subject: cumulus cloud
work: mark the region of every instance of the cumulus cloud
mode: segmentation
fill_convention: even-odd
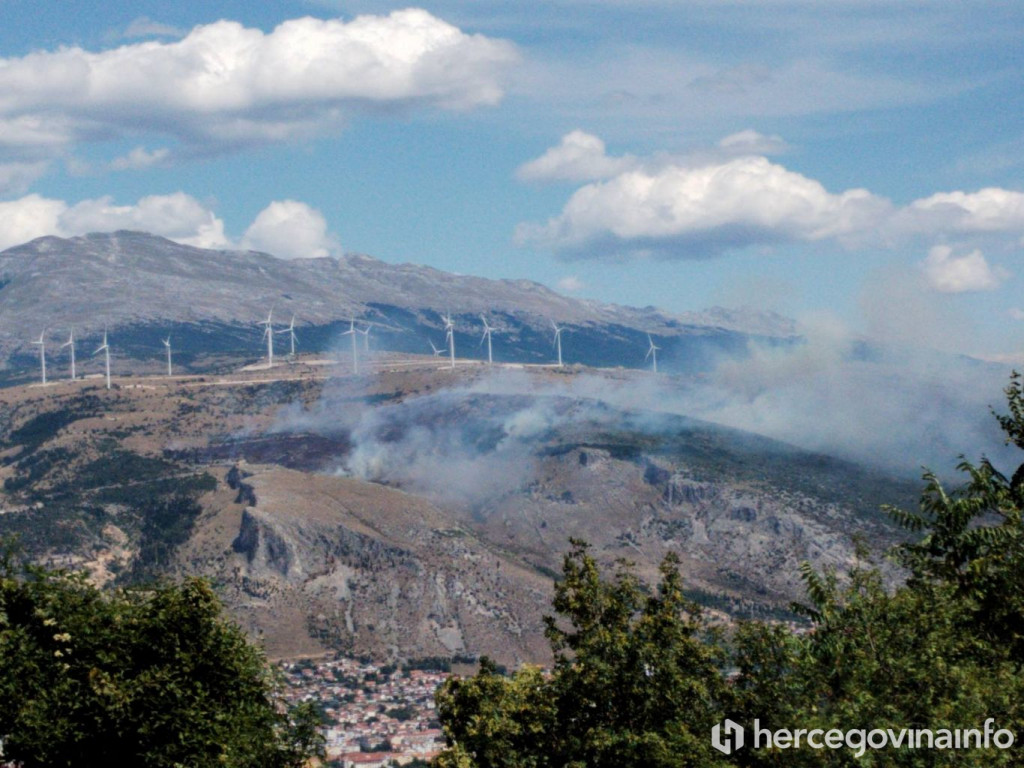
[[[85,200],[73,205],[60,200],[45,198],[35,193],[12,201],[0,202],[0,249],[11,247],[41,236],[52,235],[67,237],[102,231],[128,229],[145,231],[196,247],[223,248],[230,244],[224,233],[224,224],[212,211],[187,194],[179,192],[168,195],[154,195],[141,198],[135,205],[115,205],[109,197]]]
[[[8,150],[137,133],[140,126],[178,139],[186,146],[230,145],[304,137],[335,129],[353,111],[375,108],[427,107],[457,110],[498,103],[504,93],[499,79],[505,67],[516,59],[516,49],[506,41],[466,33],[423,10],[407,9],[384,16],[360,16],[350,21],[304,18],[286,21],[268,33],[229,20],[196,27],[180,40],[139,42],[99,52],[70,47],[0,61],[0,148]]]
[[[887,215],[891,204],[861,188],[837,194],[829,193],[820,183],[771,162],[764,157],[746,156],[720,163],[693,167],[670,164],[656,171],[630,170],[606,181],[589,184],[574,192],[560,215],[541,225],[520,225],[517,240],[553,247],[569,254],[646,249],[681,256],[703,256],[730,248],[764,243],[862,236],[879,217]]]
[[[668,156],[608,158],[600,139],[586,134],[568,134],[559,145],[520,169],[520,178],[586,178],[583,169],[591,169],[590,182],[576,189],[559,214],[542,223],[522,223],[515,230],[518,243],[548,247],[570,258],[629,254],[675,258],[698,258],[753,246],[832,240],[847,248],[894,244],[909,238],[969,235],[1011,234],[1018,238],[1024,230],[1024,193],[998,188],[937,193],[900,207],[864,188],[830,192],[818,181],[788,169],[764,156],[786,150],[781,138],[746,130],[724,138],[714,150],[676,159]],[[957,278],[956,284],[989,286],[1006,276],[998,270],[989,268],[980,253],[931,265],[937,285],[950,285],[937,276],[954,270],[971,272],[971,279]],[[987,289],[972,287],[955,290]]]
[[[140,170],[164,163],[170,155],[170,150],[166,148],[160,148],[149,152],[142,146],[135,148],[125,155],[114,159],[110,164],[111,170]]]
[[[339,253],[341,249],[336,239],[328,230],[326,221],[320,211],[298,201],[284,200],[273,202],[259,214],[244,234],[241,244],[244,248],[266,252],[281,258],[325,257]]]
[[[1011,319],[1018,321],[1024,321],[1024,309],[1019,308],[1015,308],[1008,309],[1007,314]]]
[[[124,229],[149,232],[184,244],[202,248],[222,249],[236,247],[225,233],[225,223],[206,205],[184,192],[142,197],[135,204],[119,205],[109,196],[83,200],[73,204],[32,194],[10,201],[0,202],[0,249],[18,245],[38,237],[50,235],[66,237]],[[321,212],[304,203],[292,200],[274,201],[260,212],[245,232],[239,244],[242,248],[263,251],[282,258],[320,257],[338,254],[342,251],[336,237],[331,233]]]
[[[606,153],[605,143],[598,137],[580,130],[575,130],[563,136],[559,144],[547,150],[542,156],[524,164],[517,169],[516,174],[517,178],[528,181],[586,181],[612,177],[636,165],[636,158],[629,155],[617,158],[609,157]]]
[[[985,188],[973,193],[958,191],[939,193],[912,203],[899,217],[899,225],[908,229],[928,232],[937,230],[974,233],[1016,231],[1024,230],[1024,193],[998,188]]]
[[[921,264],[931,289],[945,293],[954,293],[988,291],[995,289],[1010,275],[1004,268],[990,266],[981,251],[976,249],[962,256],[954,256],[952,247],[940,245],[931,248],[927,257]]]
[[[59,233],[59,221],[61,216],[67,209],[67,205],[63,201],[44,198],[37,194],[32,194],[16,200],[0,202],[0,249],[11,247],[41,236]]]

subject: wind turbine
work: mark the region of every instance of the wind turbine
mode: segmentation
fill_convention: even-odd
[[[427,339],[432,349],[434,357],[439,357],[443,354],[443,350],[436,347],[432,341],[433,340]]]
[[[552,320],[552,326],[554,330],[554,345],[557,349],[557,353],[558,367],[563,367],[561,340],[561,334],[564,329],[560,327]]]
[[[36,345],[40,346],[41,377],[43,386],[47,384],[46,375],[45,342],[44,335],[45,337],[45,330],[44,330],[37,341],[33,341],[31,345]]]
[[[76,367],[75,348],[73,330],[72,328],[69,336],[69,340],[61,346],[61,349],[70,346],[71,350],[70,354],[71,372],[71,379],[72,381],[76,379]]]
[[[442,318],[445,322],[446,340],[449,348],[450,360],[450,367],[454,369],[455,365],[454,325],[449,311],[447,315],[443,315]]]
[[[286,329],[275,332],[279,334],[285,333],[289,333],[290,343],[290,356],[293,360],[295,356],[295,345],[297,337],[294,331],[294,325],[295,317],[293,313],[290,324]]]
[[[645,358],[645,362],[648,358],[652,358],[652,369],[654,373],[657,373],[657,358],[656,351],[661,348],[655,345],[649,333],[647,336],[649,343],[649,348]]]
[[[481,342],[481,346],[484,340],[487,340],[488,352],[488,364],[493,365],[491,334],[493,329],[488,323],[485,317],[481,314],[480,316],[484,326],[484,333]]]
[[[356,335],[358,332],[355,328],[354,323],[354,319],[351,319],[350,324],[350,329],[342,333],[343,336],[348,335],[352,337],[352,351],[353,373],[358,374],[358,355],[357,350]]]
[[[273,339],[272,318],[273,306],[269,312],[266,320],[257,324],[265,326],[263,337],[267,342],[267,346],[268,368],[271,368],[273,364]]]
[[[170,377],[172,376],[172,353],[170,339],[170,334],[166,339],[162,340],[162,342],[166,348],[167,360],[167,376]]]
[[[94,356],[100,352],[105,352],[105,364],[106,386],[107,390],[111,389],[110,369],[110,354],[106,328],[104,331],[103,342],[101,346],[94,352]]]
[[[369,336],[372,325],[371,323],[368,323],[366,329],[357,331],[363,335],[364,339],[364,352],[369,353]]]

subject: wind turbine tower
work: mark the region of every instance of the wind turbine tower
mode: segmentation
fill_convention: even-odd
[[[272,307],[266,320],[259,323],[265,326],[263,338],[267,341],[267,350],[268,368],[273,367],[273,338],[272,317],[273,307]]]
[[[358,357],[356,335],[359,332],[355,329],[354,322],[354,318],[350,322],[350,329],[342,333],[343,336],[347,335],[351,336],[352,346],[352,351],[353,373],[358,375]]]
[[[167,361],[167,376],[170,377],[172,376],[172,353],[170,339],[170,334],[163,342],[166,349]]]
[[[295,357],[295,344],[297,338],[294,329],[295,316],[293,314],[292,316],[290,324],[286,329],[277,332],[278,334],[287,333],[289,334],[290,344],[290,357],[293,361]]]
[[[76,367],[75,348],[73,330],[72,328],[69,336],[69,340],[61,346],[61,349],[70,346],[70,357],[71,379],[73,382],[76,378]]]
[[[111,387],[110,366],[110,354],[107,333],[105,328],[102,345],[94,352],[94,356],[101,351],[105,353],[105,365],[106,387],[109,391]]]
[[[652,361],[652,371],[657,374],[657,358],[656,351],[661,348],[655,345],[649,333],[647,336],[649,343],[649,348],[646,356],[645,357],[645,362],[649,357]]]
[[[45,329],[40,335],[39,340],[31,342],[34,345],[38,345],[40,349],[41,377],[42,385],[46,385],[47,381],[46,376],[45,342],[44,336],[45,335]]]
[[[454,332],[454,325],[449,311],[447,315],[441,316],[445,323],[446,339],[449,348],[450,360],[450,366],[453,370],[455,367],[455,355]]]
[[[493,328],[488,323],[484,315],[480,316],[484,326],[484,333],[481,341],[481,345],[485,339],[486,340],[488,349],[488,364],[493,366],[492,345],[491,337]]]
[[[363,334],[364,348],[364,353],[369,353],[369,336],[372,324],[368,324],[366,328],[357,332]]]
[[[554,330],[554,345],[557,350],[557,364],[559,368],[563,367],[561,340],[561,335],[563,328],[558,326],[553,320],[552,322],[552,326]]]

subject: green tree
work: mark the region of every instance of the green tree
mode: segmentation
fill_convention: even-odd
[[[535,669],[525,668],[509,679],[497,675],[492,665],[483,665],[479,674],[467,681],[452,679],[440,690],[437,700],[449,747],[435,763],[444,768],[490,768],[500,766],[565,766],[595,768],[727,765],[709,744],[710,729],[721,717],[730,694],[720,667],[723,656],[698,607],[684,597],[676,559],[670,555],[661,565],[661,581],[654,593],[644,586],[627,563],[621,562],[611,579],[605,579],[585,543],[575,540],[563,563],[563,580],[556,585],[553,606],[557,615],[545,619],[555,659],[553,671],[546,679]]]
[[[100,592],[80,574],[48,570],[19,561],[9,547],[0,555],[0,730],[4,758],[26,766],[118,765],[149,766],[299,766],[323,745],[309,711],[284,712],[274,696],[274,681],[260,651],[248,643],[241,630],[223,619],[219,602],[205,581],[195,580],[143,589]]]
[[[948,492],[933,473],[925,473],[926,486],[919,511],[912,513],[890,508],[891,515],[906,528],[923,534],[919,540],[901,545],[896,552],[898,561],[910,572],[909,587],[922,590],[931,585],[943,585],[952,589],[954,597],[968,614],[972,631],[980,633],[990,645],[1003,647],[1017,663],[1024,663],[1024,530],[1022,526],[1022,490],[1016,483],[1024,474],[1024,465],[1015,473],[1013,483],[994,468],[988,460],[983,459],[977,466],[964,460],[959,467],[970,478],[963,486]]]
[[[552,740],[555,724],[553,700],[549,681],[537,667],[524,667],[510,677],[501,676],[492,660],[483,657],[478,675],[467,679],[451,678],[437,693],[437,706],[450,747],[441,754],[435,764],[440,768],[467,768],[474,766],[513,768],[536,768],[549,765],[551,755],[542,748]]]
[[[1009,750],[884,749],[857,756],[854,749],[743,749],[727,757],[710,752],[709,730],[724,717],[769,729],[967,729],[981,727],[988,718],[1019,736],[1024,730],[1024,618],[1024,463],[1008,478],[984,458],[976,465],[963,460],[964,485],[948,491],[933,473],[927,473],[918,511],[888,510],[913,538],[892,552],[907,578],[898,582],[891,571],[859,563],[843,573],[802,566],[807,602],[794,607],[807,618],[803,627],[744,621],[726,638],[709,631],[697,608],[684,599],[675,561],[664,561],[657,591],[649,592],[624,563],[606,579],[583,543],[574,541],[554,593],[555,616],[546,620],[556,664],[547,678],[531,670],[530,707],[523,696],[520,674],[506,680],[487,668],[470,681],[450,681],[438,698],[449,746],[437,763],[441,768],[485,768],[514,765],[601,768],[605,766],[971,766],[1024,765],[1021,745]],[[1010,442],[1024,449],[1024,386],[1015,372],[1006,391],[1010,414],[996,415]],[[533,732],[522,726],[542,712]]]
[[[818,574],[805,566],[804,575],[810,602],[803,610],[812,621],[810,631],[798,634],[757,624],[746,627],[736,637],[738,721],[751,723],[758,718],[761,727],[794,729],[909,728],[945,729],[974,728],[992,716],[1002,727],[1017,728],[1022,685],[1018,667],[972,632],[962,604],[949,586],[887,590],[878,569],[858,567],[840,580],[834,573]],[[734,757],[741,766],[883,766],[994,765],[1014,764],[1016,753],[993,750],[983,752],[889,749],[856,757],[852,750],[748,750]]]
[[[670,553],[660,565],[661,580],[653,593],[646,589],[626,562],[620,562],[611,580],[602,579],[597,565],[584,542],[572,541],[572,548],[564,560],[563,580],[556,585],[553,606],[558,616],[546,618],[547,634],[556,657],[552,679],[558,715],[556,751],[561,765],[593,768],[639,766],[714,765],[721,760],[708,741],[711,727],[721,719],[728,693],[720,667],[724,660],[718,643],[704,620],[699,606],[684,597],[677,556]]]
[[[1024,692],[1024,539],[1021,529],[1023,464],[1009,480],[984,458],[976,465],[963,460],[959,468],[968,476],[964,485],[948,491],[935,474],[927,471],[919,509],[913,512],[888,507],[891,516],[916,538],[894,548],[895,560],[910,574],[904,583],[888,589],[878,569],[858,567],[841,576],[834,572],[816,573],[807,563],[801,569],[810,602],[799,608],[811,622],[810,631],[799,634],[755,624],[742,627],[736,637],[738,717],[772,727],[839,728],[972,728],[991,716],[1003,727],[1019,732],[1022,725],[1021,697]],[[1018,751],[958,752],[891,750],[855,759],[849,751],[818,753],[748,751],[737,758],[742,765],[992,765],[1021,763]],[[997,417],[1011,442],[1024,449],[1024,393],[1017,373],[1006,390],[1011,414]]]

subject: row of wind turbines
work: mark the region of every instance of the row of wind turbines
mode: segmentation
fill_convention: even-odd
[[[288,334],[290,345],[289,358],[294,360],[296,352],[295,314],[292,315],[290,323],[286,328],[279,330],[273,329],[273,306],[266,319],[257,324],[265,327],[262,340],[266,341],[268,367],[272,367],[274,359],[274,335]],[[352,363],[354,374],[359,372],[359,360],[357,336],[362,334],[364,352],[369,353],[369,337],[372,324],[367,324],[365,328],[357,328],[353,317],[349,329],[340,335],[351,337]],[[451,368],[456,367],[454,325],[450,310],[441,316],[444,326],[446,343]],[[493,365],[492,335],[495,329],[488,322],[486,317],[480,314],[483,330],[480,345],[487,344],[487,365]],[[111,389],[110,358],[110,347],[106,328],[102,344],[94,351],[93,356],[104,353],[106,389]],[[46,330],[31,344],[40,347],[41,383],[47,385],[46,348]],[[561,339],[564,328],[551,321],[553,332],[553,346],[556,350],[557,367],[564,368]],[[67,342],[61,345],[60,349],[70,348],[70,380],[77,380],[74,330],[72,328]],[[651,360],[653,373],[657,373],[657,351],[661,348],[655,345],[651,336],[647,334],[649,345],[644,361]],[[166,350],[167,376],[173,376],[171,336],[161,341]],[[428,338],[434,357],[441,357],[445,350],[439,348]]]
[[[281,330],[273,330],[273,306],[271,308],[266,319],[257,324],[264,326],[264,333],[262,338],[267,344],[267,366],[272,368],[274,359],[274,335],[289,334],[290,352],[289,357],[294,360],[297,337],[295,330],[295,314],[292,315],[289,326]],[[358,359],[357,336],[362,333],[364,341],[364,352],[369,352],[369,335],[372,324],[367,324],[366,328],[360,329],[355,327],[355,318],[350,321],[350,329],[344,332],[341,336],[351,336],[352,344],[353,372],[358,373]]]
[[[94,352],[93,357],[103,351],[105,362],[105,374],[106,388],[111,389],[110,356],[110,348],[106,329],[105,328],[102,343]],[[39,346],[40,350],[41,382],[43,386],[47,384],[46,353],[45,329],[40,335],[39,339],[31,342],[32,345]],[[74,329],[69,332],[69,340],[61,345],[59,349],[70,348],[70,380],[77,380]],[[168,366],[168,375],[170,375],[171,358],[170,343],[170,338],[164,341],[167,348]]]
[[[295,353],[295,346],[297,338],[295,331],[295,315],[292,316],[290,325],[286,329],[275,331],[273,328],[273,306],[268,313],[267,319],[256,324],[265,326],[263,338],[267,343],[267,349],[268,367],[272,367],[273,363],[274,351],[273,338],[275,334],[289,333],[290,338],[290,357],[294,359]]]
[[[455,326],[449,310],[447,313],[441,316],[446,334],[445,343],[448,348],[451,368],[455,368],[455,351],[454,330]],[[494,329],[489,324],[485,316],[481,314],[480,316],[484,329],[483,335],[481,339],[480,346],[486,341],[488,353],[488,365],[493,365],[492,333]],[[444,350],[437,348],[433,341],[428,339],[431,348],[435,357],[440,357],[444,354]],[[561,352],[559,343],[559,366],[561,366]],[[556,337],[561,333],[559,328],[556,332]]]
[[[446,334],[445,339],[449,355],[450,367],[455,368],[455,357],[454,322],[449,311],[441,316]],[[494,328],[490,326],[485,316],[481,314],[480,318],[483,325],[483,333],[479,347],[486,341],[487,347],[488,365],[493,365],[492,335]],[[557,367],[564,367],[563,361],[561,337],[564,329],[552,320],[553,338],[552,344],[556,351],[557,361]],[[651,336],[647,334],[649,345],[644,361],[651,360],[653,373],[657,373],[657,351],[661,348],[655,345]],[[428,339],[430,346],[435,357],[440,357],[444,354],[444,350],[437,347],[432,340]]]

